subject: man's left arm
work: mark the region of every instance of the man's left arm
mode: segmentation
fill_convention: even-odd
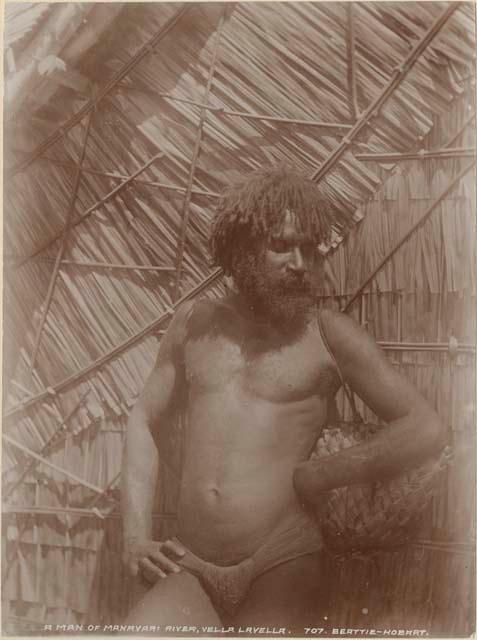
[[[322,327],[333,355],[344,379],[352,389],[387,425],[365,442],[325,458],[304,462],[297,467],[294,477],[295,486],[299,494],[312,502],[320,500],[319,494],[336,487],[352,484],[371,482],[398,473],[404,469],[417,465],[445,447],[445,431],[442,423],[436,413],[412,385],[392,367],[373,339],[350,318],[343,314],[326,310],[321,315]]]

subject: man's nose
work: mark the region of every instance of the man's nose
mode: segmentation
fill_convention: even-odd
[[[288,266],[290,270],[297,274],[303,274],[306,270],[306,266],[304,258],[300,247],[294,247],[291,258]]]

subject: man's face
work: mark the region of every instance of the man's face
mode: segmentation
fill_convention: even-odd
[[[281,231],[277,234],[271,236],[266,244],[264,256],[264,267],[269,275],[271,282],[275,281],[278,287],[292,295],[309,291],[311,286],[311,278],[314,270],[316,254],[316,249],[313,242],[298,230],[296,220],[293,214],[287,211]]]
[[[303,325],[314,302],[321,259],[313,242],[300,232],[293,212],[287,212],[280,232],[272,236],[260,245],[256,254],[249,254],[239,258],[234,276],[237,285],[241,293],[245,295],[254,310],[275,323],[289,329],[294,328],[298,329]]]

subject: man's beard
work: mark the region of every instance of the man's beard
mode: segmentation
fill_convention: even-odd
[[[300,333],[306,328],[312,311],[316,303],[316,288],[309,277],[291,271],[285,275],[278,276],[268,269],[262,256],[258,256],[251,254],[245,254],[237,259],[233,275],[237,288],[247,301],[252,312],[260,319],[274,326],[280,333],[295,334]]]

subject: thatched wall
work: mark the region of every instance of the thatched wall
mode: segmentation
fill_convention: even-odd
[[[476,476],[475,472],[476,376],[475,353],[400,351],[398,346],[386,352],[393,364],[408,377],[436,408],[449,428],[449,441],[454,446],[455,457],[416,541],[410,548],[373,557],[330,563],[329,570],[336,576],[332,581],[333,620],[336,614],[341,627],[357,627],[426,629],[432,634],[467,635],[475,628],[475,506]],[[471,174],[436,209],[427,223],[421,227],[387,264],[352,307],[352,314],[380,341],[399,343],[447,343],[452,335],[461,344],[474,343],[476,334],[476,235],[469,232],[475,224],[475,175]],[[322,300],[325,305],[342,307],[366,277],[419,216],[430,206],[441,189],[460,169],[461,162],[414,160],[391,168],[383,186],[363,208],[364,218],[331,259],[336,277],[336,288],[340,295]],[[468,104],[464,101],[439,120],[426,141],[425,149],[440,148],[465,125]],[[459,143],[475,143],[475,127],[467,127],[459,137]],[[366,418],[372,421],[376,417],[357,401]],[[342,411],[351,418],[350,409],[342,403]]]
[[[11,348],[5,385],[4,495],[11,492],[4,504],[4,619],[8,629],[23,630],[28,623],[115,623],[123,617],[129,595],[120,557],[121,541],[117,483],[127,414],[153,364],[158,344],[177,296],[199,285],[210,272],[204,249],[215,193],[233,176],[260,165],[286,159],[311,174],[330,154],[344,134],[314,126],[204,113],[190,101],[202,104],[220,28],[220,44],[209,102],[213,107],[319,122],[351,123],[347,71],[347,12],[344,4],[236,5],[223,16],[221,5],[193,7],[164,39],[104,98],[93,113],[86,148],[86,159],[63,256],[47,315],[43,317],[75,179],[71,164],[79,161],[87,129],[86,118],[8,182],[5,196],[7,253],[18,259],[38,254],[6,273],[6,342]],[[386,625],[465,635],[472,629],[474,506],[475,349],[454,356],[441,352],[388,351],[390,359],[414,381],[450,425],[457,461],[447,476],[416,547],[372,559],[330,563],[333,626]],[[473,32],[472,11],[466,6],[447,23],[434,45],[420,57],[408,79],[352,150],[326,178],[327,188],[337,204],[359,223],[342,244],[336,228],[336,248],[331,257],[337,288],[324,291],[323,304],[342,306],[398,239],[429,206],[469,158],[400,162],[397,167],[357,160],[353,153],[415,150],[417,140],[430,149],[440,148],[460,130],[473,106],[467,80]],[[380,341],[446,343],[452,334],[460,344],[475,343],[475,235],[475,188],[471,171],[384,267],[350,310]],[[359,6],[356,28],[360,110],[379,95],[401,60],[443,9],[439,3],[409,4],[409,9],[377,3]],[[119,29],[81,59],[80,71],[103,84],[176,13],[177,5],[132,5],[123,11]],[[62,88],[30,120],[25,117],[7,133],[8,165],[14,165],[86,102]],[[180,428],[170,449],[176,453],[163,470],[155,523],[158,537],[173,532]],[[130,177],[159,152],[164,154],[133,182],[85,218],[80,217],[119,184],[114,172]],[[470,125],[451,146],[474,147]],[[174,274],[184,239],[183,274],[177,291]],[[205,295],[220,295],[224,285],[218,281]],[[172,93],[186,103],[158,96]],[[183,238],[182,219],[189,221]]]

